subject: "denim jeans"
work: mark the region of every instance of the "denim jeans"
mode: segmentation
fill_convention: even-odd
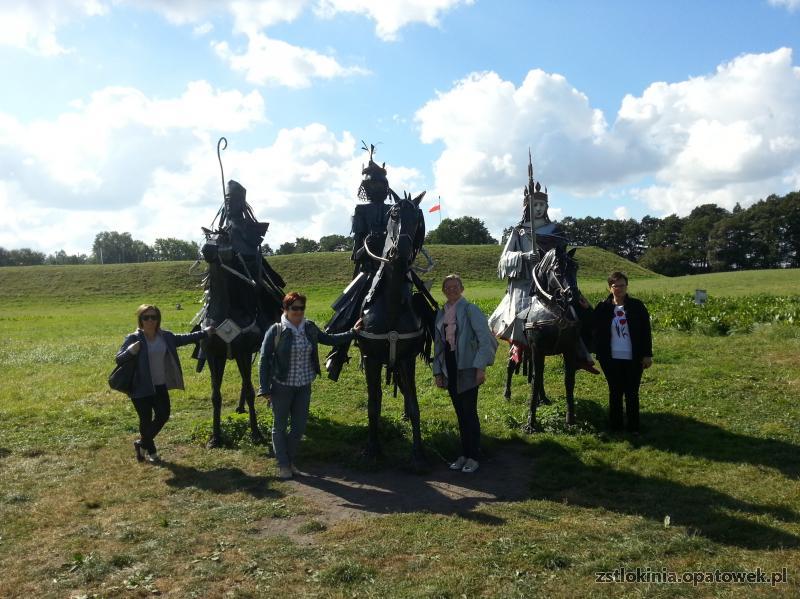
[[[311,392],[311,384],[297,387],[284,385],[273,381],[271,397],[271,403],[273,414],[273,423],[272,436],[274,452],[279,465],[287,466],[295,460],[299,444],[305,431],[309,411]]]

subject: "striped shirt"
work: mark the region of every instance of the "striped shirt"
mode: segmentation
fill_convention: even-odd
[[[308,385],[315,379],[316,373],[311,362],[312,350],[312,345],[305,333],[305,320],[301,323],[299,327],[296,327],[283,315],[282,320],[283,327],[290,330],[292,334],[292,343],[290,353],[290,357],[289,368],[285,380],[278,380],[278,382],[286,386],[297,387]]]

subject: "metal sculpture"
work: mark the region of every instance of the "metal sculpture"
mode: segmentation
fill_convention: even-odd
[[[542,189],[541,183],[534,180],[532,158],[529,150],[528,183],[524,189],[522,218],[512,229],[505,245],[498,264],[498,277],[508,279],[507,293],[489,318],[490,327],[497,337],[509,341],[509,350],[504,397],[510,400],[513,375],[522,371],[530,384],[533,376],[531,368],[531,353],[525,333],[523,322],[516,316],[531,305],[532,271],[542,253],[555,248],[565,252],[568,242],[562,228],[551,220],[548,214],[549,202],[547,188]],[[591,364],[591,358],[584,343],[579,340],[574,350],[578,367],[597,373]]]
[[[235,359],[241,378],[242,384],[237,412],[244,413],[244,405],[248,406],[251,438],[254,443],[264,443],[264,438],[258,428],[254,403],[255,393],[251,379],[253,354],[259,350],[264,333],[269,326],[280,319],[285,282],[279,274],[271,268],[261,251],[261,243],[270,223],[258,222],[246,198],[246,189],[233,179],[225,183],[220,151],[227,147],[227,141],[223,136],[216,145],[223,187],[224,201],[209,228],[202,228],[206,240],[200,251],[208,269],[203,282],[204,292],[204,305],[192,321],[199,326],[215,326],[218,333],[201,342],[192,356],[198,359],[197,372],[201,371],[207,361],[211,376],[213,413],[212,435],[206,447],[216,447],[222,444],[220,425],[222,399],[221,388],[227,359]]]
[[[378,267],[363,303],[363,328],[359,333],[357,341],[366,378],[368,395],[368,439],[364,455],[369,459],[376,459],[380,456],[379,427],[382,398],[382,370],[385,365],[387,383],[393,380],[404,398],[404,411],[412,427],[412,444],[411,467],[416,470],[424,469],[427,464],[422,444],[415,375],[416,359],[421,354],[429,362],[437,304],[411,266],[422,247],[425,235],[424,216],[419,206],[425,192],[412,199],[406,193],[402,199],[392,192],[395,203],[389,210],[384,246],[379,256],[371,250],[367,241],[363,243],[365,253]]]
[[[571,426],[575,421],[574,390],[577,365],[576,347],[580,342],[581,323],[577,318],[574,308],[581,297],[577,284],[578,265],[574,258],[575,248],[568,252],[562,247],[557,247],[545,252],[539,252],[540,257],[533,270],[533,288],[529,307],[518,314],[517,319],[523,327],[531,357],[532,370],[529,415],[524,430],[529,433],[535,432],[536,410],[539,403],[549,403],[545,393],[543,379],[545,356],[561,354],[564,360],[565,383],[567,411],[566,422]]]
[[[417,273],[429,271],[433,263],[422,247],[425,235],[424,215],[419,207],[425,192],[413,199],[406,195],[402,198],[390,189],[386,175],[385,163],[380,166],[373,161],[375,146],[363,144],[363,149],[369,152],[369,164],[361,169],[363,177],[357,196],[367,202],[356,207],[353,219],[354,246],[351,258],[354,263],[354,278],[333,305],[334,314],[326,325],[326,331],[334,333],[349,330],[359,317],[363,317],[363,328],[356,341],[367,380],[369,431],[365,457],[375,459],[381,455],[378,433],[382,398],[381,374],[385,365],[387,383],[393,381],[404,397],[405,416],[411,421],[413,434],[412,465],[422,467],[425,462],[421,441],[415,379],[415,359],[422,354],[429,362],[437,304]],[[343,365],[349,358],[346,346],[331,351],[325,363],[329,378],[337,380]],[[419,252],[427,258],[427,267],[419,268],[413,264]],[[391,197],[395,204],[385,204],[386,197]]]

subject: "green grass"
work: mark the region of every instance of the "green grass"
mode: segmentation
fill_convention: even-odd
[[[544,432],[528,437],[518,429],[526,414],[527,388],[517,380],[511,401],[502,399],[504,347],[481,390],[479,408],[485,447],[494,457],[517,456],[511,478],[522,480],[523,496],[431,502],[430,509],[381,515],[381,496],[399,489],[378,488],[360,518],[328,523],[314,501],[275,479],[275,463],[249,443],[242,417],[231,414],[239,386],[231,373],[223,386],[225,430],[234,449],[206,450],[203,446],[210,420],[208,374],[194,372],[188,349],[181,350],[187,389],[173,394],[173,415],[158,441],[167,462],[163,468],[140,466],[132,458],[137,419],[128,399],[107,389],[105,381],[124,333],[133,329],[135,307],[144,300],[162,304],[167,329],[186,331],[200,294],[177,275],[188,263],[127,266],[0,269],[0,365],[4,373],[0,400],[0,597],[144,597],[155,593],[177,597],[260,597],[278,593],[337,597],[772,596],[798,596],[800,567],[800,326],[784,322],[758,323],[727,336],[660,324],[655,336],[655,366],[645,374],[642,390],[643,434],[638,440],[606,433],[606,388],[602,377],[577,374],[578,427],[563,427],[563,370],[557,358],[549,358],[545,385],[555,404],[538,411]],[[401,401],[384,392],[382,434],[386,459],[376,470],[365,467],[357,457],[366,435],[366,390],[354,359],[337,382],[317,380],[301,465],[328,470],[344,465],[353,477],[368,483],[382,473],[402,470],[411,447]],[[697,312],[686,300],[695,287],[705,288],[721,303],[708,306],[753,320],[762,307],[797,301],[797,271],[761,271],[710,276],[714,285],[697,277],[667,278],[631,274],[632,293],[646,298],[656,320]],[[593,572],[621,567],[682,570],[789,570],[790,585],[596,585]],[[457,424],[448,397],[432,387],[429,369],[417,366],[425,445],[434,464],[458,452]],[[309,316],[323,323],[341,286],[324,277],[302,257],[285,257],[286,264],[271,263],[301,289],[309,290]],[[499,301],[505,285],[494,278],[491,255],[481,267],[482,278],[468,278],[467,295],[488,310]],[[591,270],[582,264],[581,284],[593,301],[602,297],[604,273],[617,267],[601,263]],[[473,479],[455,479],[476,492],[485,491],[481,470]],[[266,429],[272,418],[261,402],[258,419]],[[348,261],[346,256],[331,254],[318,259]],[[436,487],[423,486],[424,492],[438,498]]]

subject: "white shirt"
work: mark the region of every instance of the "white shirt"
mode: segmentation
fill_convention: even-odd
[[[611,322],[611,356],[615,359],[632,360],[633,355],[627,316],[625,310],[624,305],[614,305],[614,315]]]

